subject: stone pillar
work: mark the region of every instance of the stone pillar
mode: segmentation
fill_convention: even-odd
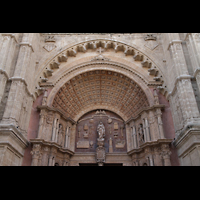
[[[48,166],[53,166],[53,159],[54,155],[49,155]]]
[[[192,86],[191,80],[192,76],[190,76],[188,70],[183,50],[182,44],[182,40],[180,40],[179,34],[175,33],[170,33],[168,34],[171,40],[168,47],[172,61],[171,65],[173,65],[173,70],[174,70],[173,74],[170,70],[170,72],[168,72],[172,74],[170,81],[171,86],[171,90],[170,94],[173,100],[173,104],[174,110],[180,105],[180,109],[182,110],[182,115],[183,115],[182,119],[180,123],[184,125],[183,126],[190,122],[194,123],[194,118],[198,119],[199,121],[199,112],[194,92]],[[176,132],[178,128],[176,125],[175,126]],[[177,95],[173,95],[176,91]]]
[[[157,166],[163,166],[162,163],[162,159],[160,154],[161,152],[160,153],[160,148],[158,147],[154,147],[154,165]]]
[[[16,47],[16,43],[14,40],[14,34],[8,33],[2,33],[1,36],[2,34],[0,49],[0,102],[1,104],[2,97],[4,93],[5,88],[7,80],[8,80],[10,72],[11,62],[14,57],[13,58],[15,50],[14,44]]]
[[[126,134],[127,146],[127,151],[130,151],[132,147],[131,136],[130,124],[126,124],[125,126],[126,130]]]
[[[57,118],[55,116],[54,120],[53,125],[52,137],[52,141],[55,141],[56,131]]]
[[[49,157],[48,167],[49,166],[54,166],[57,152],[57,149],[54,147],[52,147],[51,150]]]
[[[171,163],[170,158],[171,152],[169,151],[167,152],[162,152],[162,154],[164,161],[164,166],[171,166]]]
[[[133,147],[135,150],[138,146],[137,145],[137,138],[136,133],[135,126],[132,127],[133,141]]]
[[[145,130],[147,137],[147,141],[150,141],[150,137],[149,126],[147,116],[145,119]]]
[[[69,127],[67,125],[65,133],[65,148],[68,148],[68,136],[69,138],[68,133]]]
[[[76,128],[76,124],[73,124],[71,129],[69,126],[68,137],[68,149],[72,150],[70,151],[75,151],[75,142]]]
[[[171,163],[170,158],[171,152],[169,148],[169,145],[167,144],[163,144],[161,147],[162,153],[161,154],[163,158],[164,162],[164,166],[171,166]]]
[[[160,139],[164,139],[165,137],[164,136],[164,132],[163,125],[161,117],[162,113],[159,107],[158,109],[157,107],[156,111],[158,124],[159,132],[159,137]]]
[[[110,136],[109,143],[109,153],[113,153],[112,138]]]
[[[153,162],[153,158],[151,154],[149,154],[149,158],[150,166],[154,166]]]
[[[68,154],[64,154],[64,156],[62,166],[69,166],[69,164],[70,156]]]
[[[58,118],[56,125],[55,139],[56,144],[58,142],[58,138],[59,126],[59,120]]]
[[[32,164],[30,165],[34,166],[38,166],[38,164],[41,154],[41,145],[39,144],[34,144],[31,152],[32,158]]]
[[[149,162],[148,161],[149,166],[153,166],[153,160],[151,148],[147,147],[148,148],[145,148],[144,152],[146,155],[147,162],[148,160]]]
[[[143,126],[144,138],[144,143],[147,142],[147,135],[146,130],[145,121],[146,120],[142,119]]]
[[[50,151],[49,147],[44,147],[43,150],[43,154],[42,161],[41,165],[44,166],[48,166],[48,159],[49,149]]]
[[[20,114],[21,110],[23,110],[22,103],[24,98],[26,100],[28,96],[33,98],[33,96],[30,92],[28,87],[27,86],[25,73],[30,69],[30,61],[32,61],[33,63],[32,57],[33,49],[30,43],[32,40],[33,34],[29,33],[25,33],[27,34],[23,34],[22,41],[20,44],[19,51],[17,58],[16,67],[15,65],[14,76],[9,80],[13,80],[12,81],[8,97],[7,102],[3,116],[2,121],[3,124],[12,124],[16,126],[21,126],[17,123],[19,122]],[[25,119],[29,119],[30,118],[30,114],[31,106],[30,106],[28,107],[27,108],[26,113],[24,117]],[[34,74],[33,73],[30,77],[32,81],[34,78]],[[25,38],[23,37],[26,37],[26,41],[25,43]]]
[[[45,122],[45,116],[46,112],[43,110],[41,110],[40,113],[40,118],[39,125],[38,134],[37,138],[42,138],[43,134],[42,136],[43,133],[43,130]]]

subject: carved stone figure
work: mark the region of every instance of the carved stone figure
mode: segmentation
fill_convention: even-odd
[[[63,142],[63,140],[62,142],[63,136],[63,128],[62,124],[59,124],[58,138],[58,142],[61,146]]]
[[[98,139],[100,140],[104,140],[105,134],[105,128],[102,122],[99,122],[99,124],[97,128],[97,130],[99,137]]]
[[[154,103],[155,105],[159,105],[159,101],[158,96],[156,89],[156,88],[153,89],[154,99]]]
[[[144,125],[140,124],[138,129],[139,141],[139,142],[141,146],[144,142],[144,137],[143,126]]]

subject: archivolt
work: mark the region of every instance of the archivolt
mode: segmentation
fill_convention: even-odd
[[[73,69],[68,70],[60,77],[57,80],[54,87],[50,93],[48,98],[47,101],[48,106],[52,106],[53,101],[55,96],[61,87],[67,82],[74,78],[74,77],[86,72],[97,70],[102,70],[116,72],[128,77],[139,85],[146,95],[150,106],[152,106],[154,100],[153,95],[149,88],[147,84],[149,82],[146,80],[139,74],[130,69],[128,66],[122,65],[115,63],[107,62],[105,63],[97,62],[95,63],[88,63],[82,64],[72,68]]]
[[[108,48],[112,48],[115,52],[119,51],[123,51],[125,55],[133,55],[133,57],[134,61],[138,61],[141,62],[141,66],[147,68],[150,75],[156,76],[155,77],[155,81],[160,80],[164,83],[164,77],[157,63],[151,59],[148,55],[144,53],[137,47],[128,45],[122,42],[119,42],[115,40],[102,39],[98,39],[96,40],[91,40],[78,43],[71,45],[67,45],[66,47],[62,48],[57,52],[53,55],[51,55],[51,58],[40,67],[38,75],[36,77],[36,83],[38,83],[43,82],[43,83],[47,82],[49,77],[53,75],[54,70],[58,69],[60,64],[63,62],[67,62],[68,58],[68,57],[73,56],[71,57],[76,57],[77,53],[80,52],[87,52],[88,49],[95,49],[99,47],[102,47],[106,49]],[[36,87],[36,94],[40,94],[41,88],[38,84]]]

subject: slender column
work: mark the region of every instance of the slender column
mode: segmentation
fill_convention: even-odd
[[[147,142],[147,136],[145,122],[143,118],[142,123],[143,121],[143,126],[144,138],[144,142]]]
[[[55,142],[58,142],[58,138],[59,124],[59,120],[57,120],[56,129],[55,138]]]
[[[73,133],[76,129],[76,127],[73,127],[72,130],[69,126],[68,132],[68,136],[67,147],[70,148],[70,144],[71,134],[71,130],[72,132],[73,130]],[[75,134],[76,133],[74,133],[74,134]],[[74,137],[74,139],[75,139],[75,138]],[[74,148],[73,149],[74,151]]]
[[[38,162],[41,155],[41,145],[39,144],[35,144],[34,143],[33,148],[31,152],[32,158],[32,164],[30,165],[34,166],[38,166]]]
[[[68,131],[69,127],[66,128],[65,137],[65,148],[69,147],[68,146]]]
[[[148,120],[149,119],[145,118],[145,126],[147,138],[147,141],[150,141],[150,136],[149,127]]]
[[[52,137],[52,141],[55,141],[56,130],[57,118],[55,116],[53,126]]]
[[[41,165],[44,166],[48,166],[48,159],[49,147],[44,147],[43,150],[43,154],[42,161]]]
[[[165,144],[163,144],[161,148],[162,152],[162,156],[164,160],[164,166],[171,166],[171,162],[170,159],[171,152],[169,148],[169,145]]]
[[[109,153],[113,153],[112,138],[110,136],[109,143]]]
[[[158,109],[156,110],[158,123],[159,131],[160,138],[162,139],[166,138],[164,136],[164,132],[163,125],[161,117],[162,114],[160,109]]]
[[[170,158],[171,152],[169,151],[165,152],[162,153],[162,154],[164,161],[164,166],[171,166],[171,163]]]
[[[150,166],[154,166],[153,162],[153,158],[151,154],[150,153],[149,158]]]
[[[154,147],[154,165],[157,166],[162,166],[162,161],[160,153],[160,149],[158,147]]]
[[[20,46],[16,64],[14,72],[14,77],[11,78],[12,81],[9,93],[5,110],[2,120],[2,123],[7,124],[7,123],[11,123],[16,126],[20,125],[18,123],[22,106],[23,99],[27,98],[26,90],[27,86],[27,85],[24,80],[25,79],[25,75],[21,76],[29,69],[30,65],[30,61],[32,57],[32,51],[33,53],[32,47],[26,44],[27,45],[21,43]],[[27,113],[29,113],[29,116],[26,114],[25,118],[29,120],[31,107],[28,107]],[[32,42],[32,37],[28,37],[28,42]],[[34,34],[27,33],[26,35],[29,36]],[[34,74],[32,74],[31,79],[35,78],[34,77]]]
[[[44,127],[45,115],[45,111],[41,110],[40,115],[39,128],[38,133],[38,137],[36,138],[42,138],[43,129]]]
[[[41,152],[38,158],[38,162],[37,166],[41,166],[42,162],[42,154]]]
[[[51,155],[50,154],[49,159],[48,166],[54,166],[52,165],[53,161],[53,157],[55,156]]]
[[[133,141],[133,148],[136,149],[137,147],[137,142],[136,133],[135,126],[132,127]]]

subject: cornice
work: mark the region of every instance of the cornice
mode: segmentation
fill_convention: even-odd
[[[12,134],[12,135],[16,140],[17,141],[20,143],[23,148],[28,147],[29,143],[28,141],[22,133],[12,124],[0,124],[0,130],[1,134]]]
[[[145,148],[156,146],[164,144],[170,144],[172,141],[172,139],[157,139],[159,140],[146,142],[139,147],[141,148],[133,149],[127,152],[128,156],[129,155],[140,153],[143,151],[144,151]]]
[[[60,113],[58,114],[66,120],[66,121],[70,121],[72,124],[76,124],[76,120],[75,122],[72,118],[68,117],[66,117],[64,113],[60,110],[56,108],[51,107],[44,105],[40,106],[37,106],[38,111],[39,110],[44,110],[42,109],[46,110],[51,111],[58,113]]]
[[[131,122],[129,121],[135,120],[141,116],[142,114],[143,113],[157,108],[164,109],[165,107],[165,105],[164,104],[160,104],[158,105],[154,105],[150,107],[146,107],[141,109],[142,110],[139,110],[136,117],[132,117],[125,122],[125,124],[127,124]]]
[[[43,139],[39,139],[35,138],[37,139],[30,139],[30,142],[33,144],[39,144],[50,147],[53,147],[57,149],[61,152],[63,153],[67,153],[71,156],[74,155],[74,152],[67,148],[63,148],[62,146],[55,142],[49,141],[47,141]]]
[[[170,96],[173,96],[177,88],[177,84],[179,80],[180,81],[184,79],[190,79],[190,80],[194,78],[194,76],[188,75],[181,75],[177,77],[175,81],[173,89],[171,90],[172,91],[167,94],[166,99],[168,100]]]
[[[170,42],[169,43],[167,50],[169,50],[170,46],[176,43],[182,43],[184,41],[180,40],[173,40]]]

